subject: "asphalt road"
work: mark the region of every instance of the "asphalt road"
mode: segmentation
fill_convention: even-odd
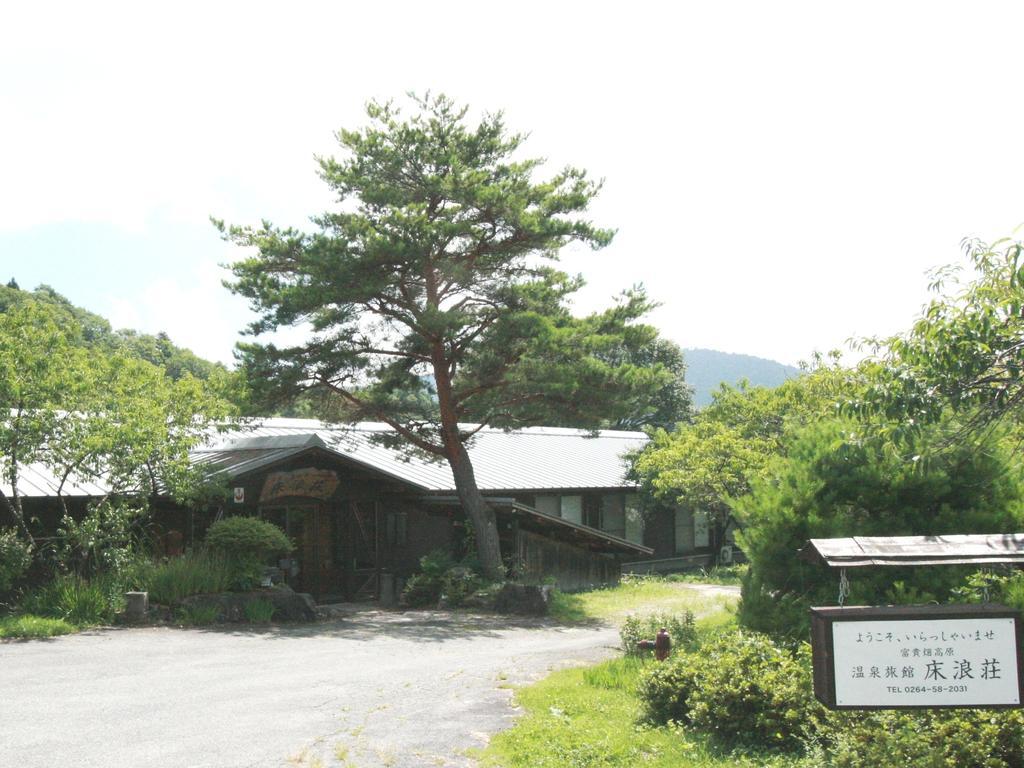
[[[490,735],[512,724],[509,687],[541,677],[552,668],[610,656],[618,639],[614,628],[562,628],[535,622],[426,612],[391,613],[371,611],[316,625],[233,630],[155,628],[98,630],[46,641],[0,642],[0,765],[4,768],[79,768],[325,766],[472,766],[464,751],[485,744]]]

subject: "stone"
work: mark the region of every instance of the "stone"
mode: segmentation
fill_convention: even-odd
[[[281,586],[270,589],[234,593],[232,592],[190,596],[181,602],[182,607],[198,607],[215,606],[218,612],[216,620],[224,622],[247,622],[245,607],[249,601],[270,601],[274,606],[273,622],[292,622],[315,621],[317,617],[315,602],[309,594],[293,592],[290,588]]]
[[[142,621],[146,618],[149,606],[148,599],[148,592],[142,591],[125,592],[126,605],[125,614],[125,619],[130,622],[137,622]]]
[[[506,583],[497,594],[494,603],[494,610],[500,613],[539,616],[548,615],[552,587],[547,585],[541,586]]]

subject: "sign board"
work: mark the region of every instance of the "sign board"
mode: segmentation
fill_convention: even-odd
[[[234,487],[233,492],[233,497],[234,503],[239,504],[244,503],[245,499],[245,487]]]
[[[830,607],[812,609],[812,641],[815,697],[831,709],[885,709],[962,707],[985,708],[1021,707],[1024,666],[1021,662],[1020,614],[999,604],[951,606]]]
[[[288,472],[274,472],[267,476],[260,494],[260,502],[264,503],[289,497],[300,497],[326,500],[332,496],[340,483],[334,471],[311,468],[306,468]]]

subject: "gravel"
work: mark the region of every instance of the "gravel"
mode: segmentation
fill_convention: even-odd
[[[0,642],[0,765],[20,768],[154,766],[177,768],[252,766],[471,766],[466,750],[485,745],[490,735],[509,726],[514,718],[510,687],[530,682],[563,665],[592,662],[612,655],[619,638],[609,626],[561,628],[545,621],[420,611],[403,613],[366,610],[313,625],[211,630],[166,628],[104,629],[44,641]]]

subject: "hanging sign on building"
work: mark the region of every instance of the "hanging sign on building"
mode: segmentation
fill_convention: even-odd
[[[812,642],[815,697],[831,709],[883,709],[964,707],[981,708],[1020,707],[1022,699],[1021,614],[1001,605],[973,605],[812,608]]]
[[[312,498],[325,500],[331,497],[340,483],[334,471],[311,468],[306,468],[288,472],[273,472],[266,477],[260,496],[261,503],[292,497]]]

